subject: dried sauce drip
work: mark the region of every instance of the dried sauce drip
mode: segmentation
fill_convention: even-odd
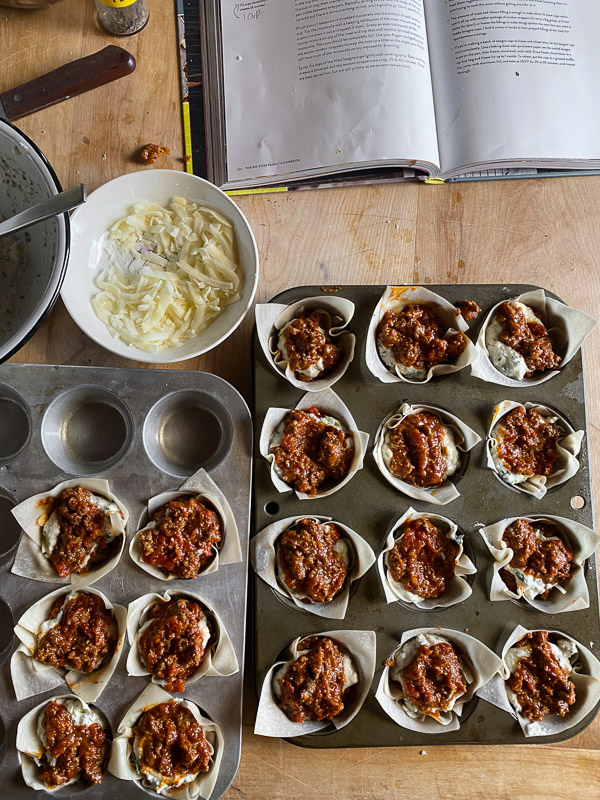
[[[140,160],[144,163],[150,165],[156,162],[159,157],[164,154],[169,155],[171,150],[165,146],[149,143],[142,147],[139,153]]]
[[[103,749],[106,742],[106,735],[100,723],[76,726],[70,713],[62,703],[51,701],[45,709],[43,723],[46,732],[47,742],[41,760],[41,771],[39,776],[49,789],[63,785],[76,778],[87,784],[99,784],[102,780]],[[53,764],[49,764],[49,756],[57,760]]]
[[[446,711],[456,696],[466,692],[462,669],[458,657],[451,644],[447,642],[441,642],[434,645],[421,644],[411,662],[402,671],[402,687],[405,697],[424,713],[432,713],[437,710]]]
[[[179,598],[165,602],[161,601],[153,604],[145,618],[145,623],[151,621],[143,631],[139,640],[139,650],[141,658],[152,675],[158,679],[165,681],[164,687],[166,691],[182,692],[189,677],[201,664],[204,658],[209,634],[200,623],[209,623],[199,603],[185,598]]]
[[[62,615],[58,623],[38,639],[34,656],[36,660],[58,667],[81,671],[87,675],[97,668],[114,650],[117,638],[117,629],[112,612],[106,608],[102,599],[97,595],[81,592],[65,602],[65,597],[60,597],[55,601],[48,619],[55,619],[62,610]]]
[[[427,518],[410,519],[404,526],[402,535],[387,556],[389,571],[393,580],[403,585],[406,590],[423,598],[439,598],[445,591],[449,580],[454,576],[456,559],[460,550],[459,545],[447,536]]]
[[[203,729],[189,709],[173,700],[171,701],[154,706],[143,713],[133,729],[133,737],[141,771],[147,770],[158,774],[172,784],[178,784],[185,776],[209,771],[211,756],[211,747],[204,735]]]
[[[322,524],[310,519],[302,519],[280,536],[278,543],[278,559],[285,574],[284,581],[288,588],[300,594],[308,596],[315,603],[331,601],[343,587],[347,574],[347,566],[339,553],[335,552],[334,547],[340,539],[341,532],[338,526],[331,524]]]
[[[497,445],[496,452],[504,467],[511,472],[522,475],[531,476],[535,475],[548,476],[551,472],[558,455],[556,445],[561,435],[558,429],[550,422],[546,420],[534,409],[526,410],[523,406],[519,406],[504,417],[499,424],[496,436]]]
[[[330,638],[313,636],[301,641],[301,648],[308,651],[298,657],[287,669],[278,681],[281,691],[278,704],[291,721],[302,723],[306,720],[329,720],[341,713],[344,708],[344,696],[345,672],[343,655],[339,648]]]
[[[139,543],[142,561],[153,566],[162,568],[172,575],[182,578],[195,578],[215,557],[214,546],[222,540],[221,526],[217,515],[193,497],[187,497],[180,499],[174,499],[161,507],[152,515],[157,527],[147,527],[139,533]]]
[[[317,377],[322,378],[332,371],[340,362],[342,355],[342,351],[340,347],[334,344],[326,330],[329,323],[328,316],[321,312],[316,311],[309,314],[301,314],[285,326],[282,332],[285,338],[285,352],[291,368],[296,374],[297,379],[307,382],[315,379],[302,374],[300,370],[306,370],[322,359],[323,368]]]
[[[548,639],[548,631],[538,631],[529,633],[513,647],[519,648],[531,645],[531,655],[520,658],[506,683],[513,692],[520,707],[519,713],[531,721],[542,721],[547,714],[557,714],[562,717],[566,715],[576,700],[575,686],[568,678],[568,672],[564,670],[550,646]]]
[[[377,328],[377,338],[382,346],[392,351],[396,362],[407,368],[427,369],[436,365],[453,361],[463,352],[467,344],[467,338],[461,333],[455,333],[444,339],[446,327],[432,309],[426,305],[414,303],[405,305],[399,312],[386,311]]]
[[[520,518],[507,527],[503,536],[504,543],[513,551],[514,555],[508,566],[514,569],[520,569],[525,573],[541,580],[546,584],[556,584],[567,581],[571,578],[573,552],[560,538],[548,538],[557,536],[557,530],[552,526],[542,523],[536,523],[536,529],[525,519]],[[500,572],[501,578],[511,591],[517,593],[517,581],[513,574],[502,568]],[[552,590],[552,586],[538,596],[543,600],[547,599]],[[536,535],[537,529],[547,540],[539,539]]]
[[[481,313],[481,309],[475,301],[471,300],[461,300],[456,303],[457,313],[456,311],[457,316],[461,315],[465,321],[468,321],[476,318]]]
[[[314,495],[323,483],[342,480],[349,472],[354,453],[353,447],[346,447],[347,439],[352,435],[330,425],[323,418],[323,413],[313,407],[306,411],[294,410],[286,412],[282,443],[269,451],[275,455],[275,464],[281,471],[281,479],[285,482],[293,485],[298,492]]]
[[[422,487],[436,486],[444,482],[447,476],[447,463],[443,452],[444,428],[439,418],[427,412],[407,415],[399,424],[390,430],[386,437],[386,442],[392,454],[389,468],[392,474],[413,486]]]
[[[499,308],[496,318],[502,330],[499,337],[499,341],[512,348],[524,358],[528,370],[525,374],[524,378],[531,378],[535,373],[558,367],[562,359],[553,350],[552,340],[540,319],[536,321],[528,321],[522,309],[508,302],[503,302]]]

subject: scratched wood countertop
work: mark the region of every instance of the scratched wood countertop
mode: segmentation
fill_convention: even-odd
[[[529,282],[550,288],[571,305],[600,316],[600,176],[439,186],[401,185],[250,196],[237,199],[256,233],[261,265],[257,301],[265,301],[291,284]],[[62,0],[46,10],[28,11],[0,7],[0,93],[69,61],[115,43],[129,49],[137,59],[137,71],[131,76],[20,121],[19,126],[43,149],[65,187],[83,180],[91,190],[117,175],[145,167],[135,161],[136,150],[148,141],[168,146],[172,154],[155,163],[157,167],[184,168],[174,0],[150,0],[151,18],[145,31],[126,40],[108,36],[97,27],[92,0]],[[319,800],[339,798],[411,798],[478,800],[596,800],[600,795],[600,717],[582,734],[561,745],[497,747],[441,747],[315,751],[252,735],[254,695],[248,678],[243,749],[240,771],[225,798]],[[74,325],[60,301],[42,327],[13,360],[23,362],[110,366],[134,365],[99,348]],[[252,314],[229,340],[208,355],[170,367],[212,371],[232,382],[249,400],[250,388]],[[600,335],[597,331],[585,346],[585,357],[593,475],[600,476]]]

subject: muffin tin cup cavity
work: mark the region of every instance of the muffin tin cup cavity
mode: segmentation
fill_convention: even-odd
[[[148,412],[143,429],[143,441],[145,450],[152,463],[162,471],[177,478],[187,478],[201,468],[209,471],[214,469],[226,458],[231,446],[233,432],[231,419],[225,407],[215,398],[203,391],[190,389],[173,392],[160,399]]]
[[[133,434],[133,423],[131,414],[125,403],[111,391],[98,386],[81,386],[61,393],[49,406],[42,420],[41,433],[43,447],[52,462],[67,473],[84,476],[98,475],[114,467],[126,454],[132,442]]]
[[[28,445],[31,435],[32,428],[31,413],[25,401],[21,395],[9,386],[0,383],[0,467],[10,464],[18,458]]]
[[[262,530],[250,541],[250,559],[255,572],[288,604],[297,609],[322,617],[334,619],[344,619],[353,582],[360,579],[375,562],[375,556],[370,546],[358,533],[338,521],[326,516],[294,516],[277,521]],[[331,601],[320,603],[311,602],[308,598],[302,600],[298,593],[290,591],[279,576],[276,553],[276,542],[283,533],[301,520],[307,518],[322,524],[332,522],[340,528],[348,547],[349,557],[348,574],[341,590]]]
[[[303,639],[315,634],[308,634],[296,638],[284,649],[279,658],[268,671],[262,685],[254,730],[255,735],[278,737],[292,737],[323,732],[328,728],[332,732],[343,728],[355,718],[366,699],[373,680],[376,664],[376,636],[374,631],[356,630],[338,630],[317,633],[319,638],[330,637],[351,657],[358,676],[358,683],[351,701],[345,705],[344,710],[330,721],[326,720],[318,721],[308,720],[303,723],[292,722],[278,705],[273,688],[274,673],[283,665],[293,662],[302,652],[299,646]]]
[[[552,340],[554,352],[561,356],[560,370],[568,363],[578,351],[586,339],[598,324],[596,320],[584,312],[571,308],[558,300],[547,296],[543,289],[536,289],[501,302],[517,301],[529,307],[539,315]],[[486,344],[486,334],[489,324],[495,317],[501,303],[497,303],[488,314],[480,330],[477,341],[477,357],[471,368],[471,375],[485,381],[500,385],[514,387],[524,387],[542,384],[557,374],[558,370],[546,371],[535,377],[518,380],[505,375],[492,364]]]
[[[36,648],[41,625],[48,619],[56,599],[62,596],[66,602],[72,587],[63,587],[43,597],[26,611],[17,622],[14,631],[21,643],[11,657],[11,675],[16,697],[19,701],[34,695],[48,691],[66,682],[70,690],[87,703],[97,701],[117,667],[125,639],[127,611],[123,606],[117,605],[113,606],[103,593],[88,586],[85,591],[101,598],[106,609],[112,610],[117,627],[117,642],[112,654],[100,664],[98,668],[87,674],[79,670],[69,670],[33,659],[33,654]]]
[[[481,440],[480,436],[457,417],[446,410],[436,406],[430,405],[413,406],[404,402],[400,407],[383,420],[376,434],[373,455],[376,463],[382,475],[394,488],[411,498],[436,505],[445,505],[460,496],[456,484],[467,467],[468,459],[468,452]],[[414,486],[393,475],[386,464],[384,453],[386,436],[389,432],[403,421],[407,416],[423,412],[429,413],[439,418],[444,425],[451,428],[454,434],[456,447],[460,452],[460,462],[456,474],[449,477],[439,486],[424,488]]]
[[[13,630],[14,624],[14,619],[12,611],[7,602],[0,596],[0,666],[4,664],[10,656],[12,650],[14,639],[14,634]]]
[[[16,501],[12,495],[0,487],[0,565],[8,563],[13,557],[22,535],[22,530],[12,513],[12,509],[17,505]]]
[[[450,642],[461,660],[468,691],[457,699],[451,712],[442,712],[440,721],[422,712],[415,712],[408,708],[404,702],[402,690],[391,679],[391,667],[386,665],[381,676],[375,696],[384,711],[401,727],[424,734],[437,734],[459,730],[464,708],[500,669],[502,664],[501,659],[480,641],[465,633],[445,628],[420,628],[404,632],[398,645],[390,655],[390,659],[394,659],[409,640],[421,635],[442,637]],[[412,658],[405,657],[407,665]]]

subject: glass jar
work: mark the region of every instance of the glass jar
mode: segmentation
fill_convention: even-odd
[[[115,35],[126,36],[137,33],[143,29],[149,20],[149,11],[147,5],[147,0],[95,0],[98,17],[101,26],[108,32]]]

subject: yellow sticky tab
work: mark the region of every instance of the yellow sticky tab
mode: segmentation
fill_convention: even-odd
[[[121,8],[132,5],[138,0],[99,0],[104,5],[113,8]]]
[[[436,178],[430,177],[426,179],[425,179],[424,183],[428,184],[437,185],[441,185],[445,184],[445,180],[440,178]]]

